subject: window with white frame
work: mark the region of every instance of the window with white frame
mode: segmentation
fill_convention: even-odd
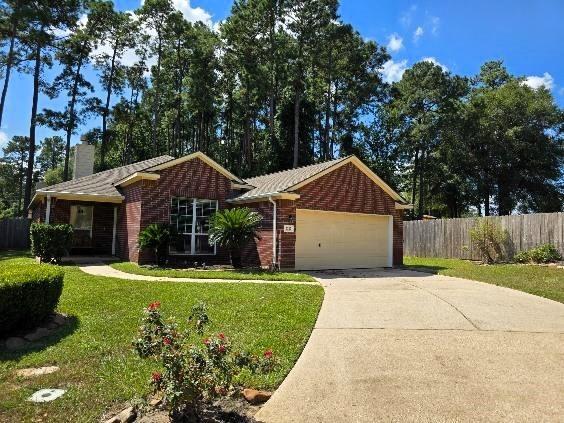
[[[75,230],[81,230],[90,231],[92,230],[93,210],[93,206],[71,205],[70,212],[70,223]]]
[[[171,200],[170,222],[171,226],[178,235],[175,240],[171,243],[170,252],[173,254],[188,254],[193,255],[216,254],[216,246],[209,243],[209,237],[208,233],[210,224],[210,218],[218,209],[218,204],[217,200],[211,200],[190,198],[174,197]]]

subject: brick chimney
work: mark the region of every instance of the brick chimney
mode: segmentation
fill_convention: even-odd
[[[88,144],[86,137],[83,135],[80,139],[81,142],[75,146],[75,150],[73,172],[73,179],[75,179],[93,174],[94,162],[95,146]]]

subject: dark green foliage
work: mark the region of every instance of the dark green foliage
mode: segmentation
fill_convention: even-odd
[[[60,263],[62,257],[66,255],[70,250],[72,244],[73,232],[72,226],[68,224],[62,224],[54,225],[39,223],[32,223],[30,230],[31,244],[31,252],[37,257],[39,257],[41,262],[56,263]]]
[[[5,335],[16,330],[18,331],[35,327],[51,313],[53,312],[57,305],[63,288],[63,271],[55,266],[44,264],[9,264],[3,263],[0,267],[0,335]]]
[[[562,256],[555,246],[551,244],[544,244],[526,251],[522,251],[518,253],[514,256],[514,261],[521,263],[530,263],[545,264],[555,262],[562,260]]]
[[[172,238],[171,230],[169,226],[165,224],[155,224],[157,223],[149,225],[139,233],[138,245],[140,249],[148,249],[152,250],[155,256],[155,260],[157,264],[161,264],[168,254],[168,247]]]
[[[247,208],[233,208],[219,211],[212,216],[210,220],[209,242],[217,244],[228,249],[233,267],[237,268],[241,268],[241,248],[253,239],[258,237],[257,233],[262,217],[260,214]]]

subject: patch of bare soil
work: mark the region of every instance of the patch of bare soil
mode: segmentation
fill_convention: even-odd
[[[183,420],[188,423],[260,423],[253,417],[261,407],[251,405],[242,398],[224,397],[205,408],[198,418],[193,417]],[[158,409],[154,409],[145,413],[137,418],[136,422],[143,423],[171,423],[168,410]]]

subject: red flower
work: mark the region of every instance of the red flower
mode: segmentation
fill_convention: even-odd
[[[210,343],[210,339],[209,338],[205,338],[203,341],[203,342],[207,347]]]
[[[155,383],[159,383],[162,379],[162,374],[159,372],[153,372],[152,375],[152,382]]]
[[[218,349],[220,353],[224,353],[226,351],[226,347],[223,345],[219,345]]]
[[[220,333],[219,332],[218,337],[223,340],[225,339],[225,335],[222,333]]]
[[[163,344],[167,345],[171,345],[172,341],[170,338],[166,337],[164,337],[163,340]]]
[[[148,306],[148,310],[153,311],[158,309],[159,308],[160,308],[161,303],[158,301],[157,301],[150,303]]]
[[[264,353],[264,357],[268,359],[272,358],[273,357],[273,353],[271,349],[267,349]]]

